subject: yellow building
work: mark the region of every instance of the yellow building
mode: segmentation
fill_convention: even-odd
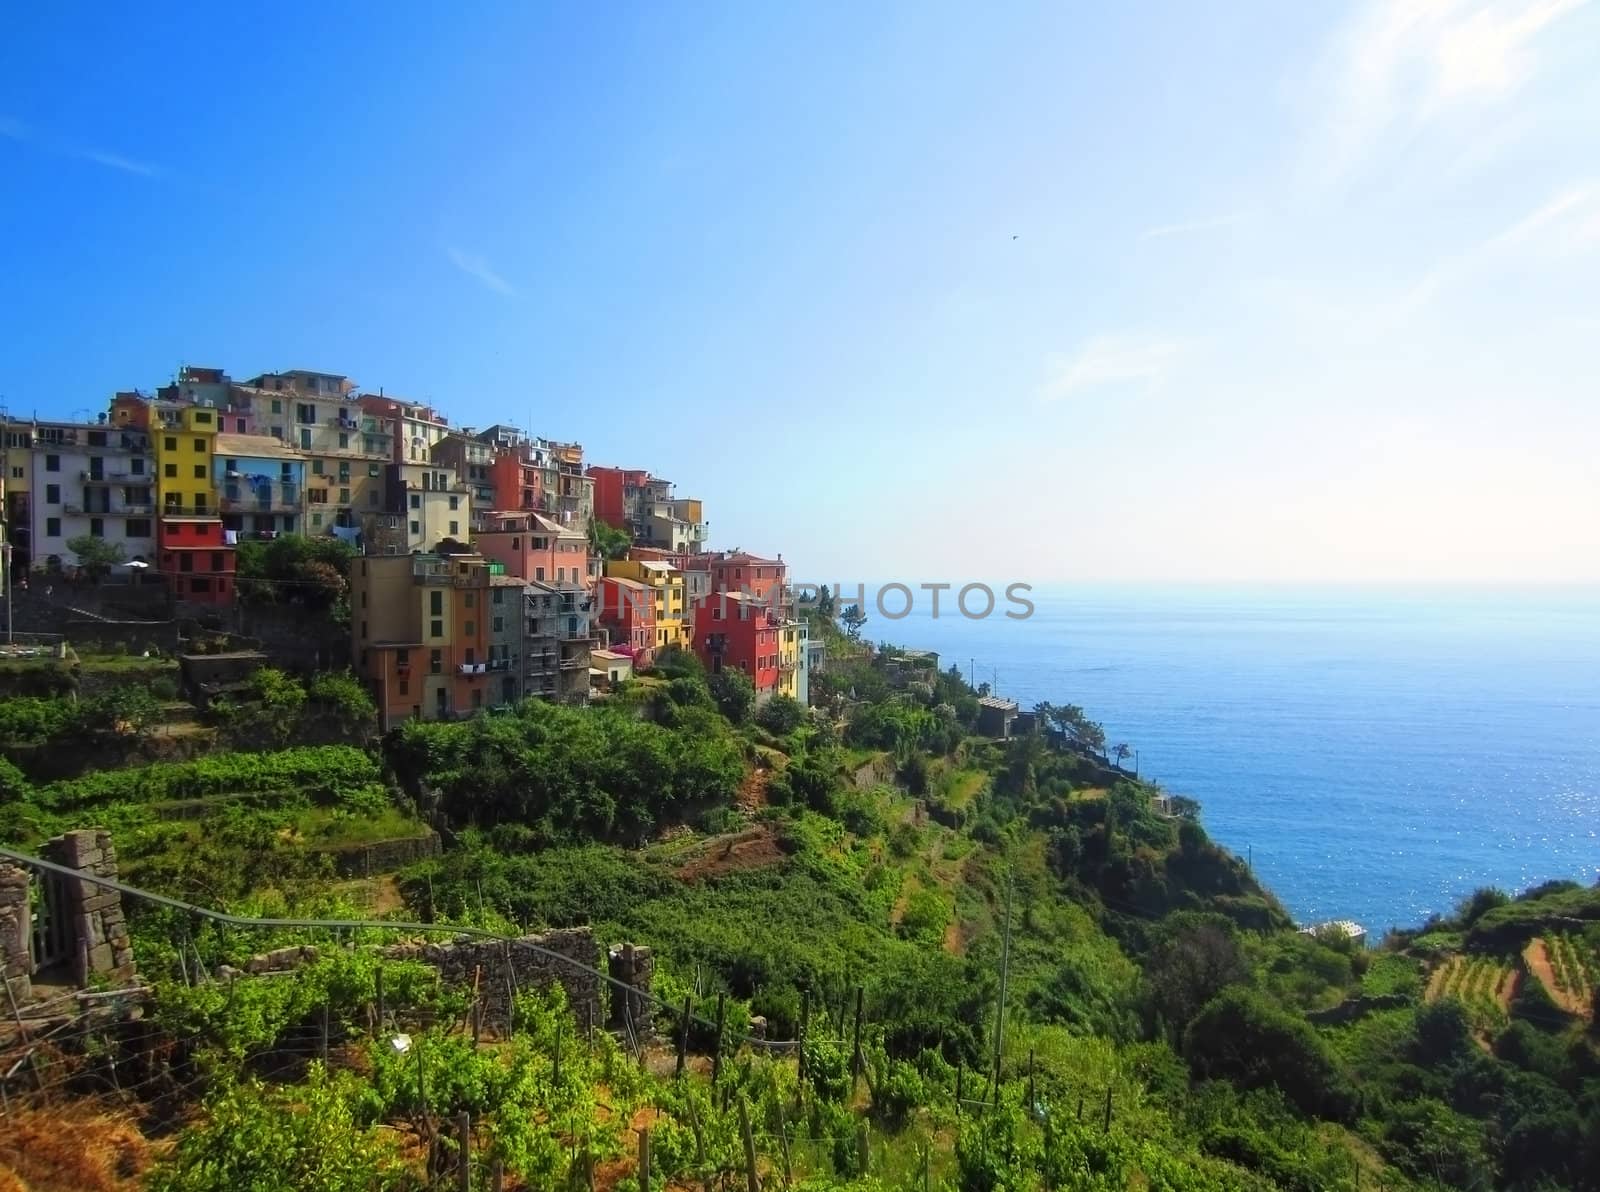
[[[685,578],[681,570],[665,562],[654,560],[617,559],[605,561],[605,574],[609,577],[636,580],[652,591],[654,598],[656,649],[675,644],[690,649],[693,641],[693,616],[686,597]]]
[[[163,515],[194,517],[216,517],[221,513],[215,494],[213,471],[215,438],[219,428],[219,412],[211,407],[170,405],[166,403],[153,403],[150,433],[156,469],[158,507]]]
[[[11,559],[20,574],[28,569],[32,554],[32,515],[31,510],[33,435],[32,424],[25,422],[5,421],[3,447],[0,452],[0,509],[3,513],[5,544],[12,552]]]
[[[786,621],[779,632],[779,678],[777,692],[795,699],[801,699],[799,678],[802,661],[801,655],[805,645],[802,634],[802,622]]]

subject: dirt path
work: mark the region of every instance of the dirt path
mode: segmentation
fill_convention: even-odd
[[[785,855],[779,846],[775,830],[770,823],[756,823],[741,831],[709,840],[677,869],[676,876],[683,881],[701,880],[739,870],[750,869],[780,863]]]
[[[1523,952],[1523,957],[1529,971],[1541,981],[1552,1000],[1566,1012],[1581,1018],[1587,1018],[1590,1007],[1583,1005],[1583,999],[1559,988],[1545,942],[1541,937],[1530,942]]]

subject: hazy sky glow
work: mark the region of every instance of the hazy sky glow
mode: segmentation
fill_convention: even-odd
[[[584,443],[592,461],[649,467],[708,500],[715,544],[779,551],[815,578],[1600,581],[1600,2],[1409,0],[1324,5],[1265,1],[1219,5],[640,7],[342,5],[69,15],[57,4],[17,8],[0,43],[0,212],[8,241],[0,281],[0,394],[11,411],[65,416],[101,407],[113,389],[160,384],[184,361],[252,371],[315,367],[436,403],[467,425],[506,420]]]

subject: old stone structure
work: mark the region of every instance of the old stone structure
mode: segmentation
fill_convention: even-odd
[[[607,955],[608,975],[632,992],[625,992],[615,984],[611,988],[611,1025],[618,1028],[630,1023],[636,1035],[649,1036],[653,1017],[649,997],[652,987],[655,962],[650,948],[624,943],[610,947]]]
[[[31,999],[32,962],[30,944],[31,920],[29,903],[30,875],[27,870],[7,864],[0,864],[0,978],[7,984],[11,998],[20,1004]]]
[[[121,982],[134,978],[134,959],[119,892],[86,880],[66,878],[61,880],[59,914],[64,914],[73,936],[68,957],[76,984],[86,984],[91,975],[102,975]],[[78,870],[113,880],[117,877],[116,855],[110,832],[80,829],[52,839],[40,850],[44,858]]]
[[[561,984],[578,1024],[603,1022],[599,978],[595,971],[599,956],[591,929],[586,926],[552,931],[507,942],[492,940],[459,940],[445,943],[427,942],[396,945],[383,950],[390,959],[419,960],[438,968],[445,983],[478,988],[486,1021],[493,1023],[508,1021],[513,986],[519,993]]]

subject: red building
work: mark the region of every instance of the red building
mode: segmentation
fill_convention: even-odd
[[[711,573],[710,591],[713,596],[719,592],[747,592],[774,610],[780,608],[786,597],[787,565],[780,559],[769,559],[741,551],[731,552],[711,552],[685,557],[685,562]]]
[[[648,586],[639,581],[627,578],[606,576],[597,581],[599,622],[609,631],[611,650],[632,657],[636,668],[641,669],[650,665],[656,640],[655,595]]]
[[[635,518],[637,494],[650,480],[650,473],[645,470],[591,466],[586,473],[594,482],[594,516],[615,528],[627,529]]]
[[[494,510],[499,511],[535,511],[544,508],[543,473],[539,466],[525,458],[521,447],[499,451],[489,467],[489,479],[494,492]]]
[[[177,599],[191,602],[222,604],[229,603],[234,599],[235,550],[225,543],[222,522],[216,517],[162,516],[158,522],[158,567]]]
[[[766,698],[776,690],[779,680],[781,618],[760,603],[736,591],[714,592],[695,612],[695,649],[710,674],[739,669],[752,680],[758,698]]]

